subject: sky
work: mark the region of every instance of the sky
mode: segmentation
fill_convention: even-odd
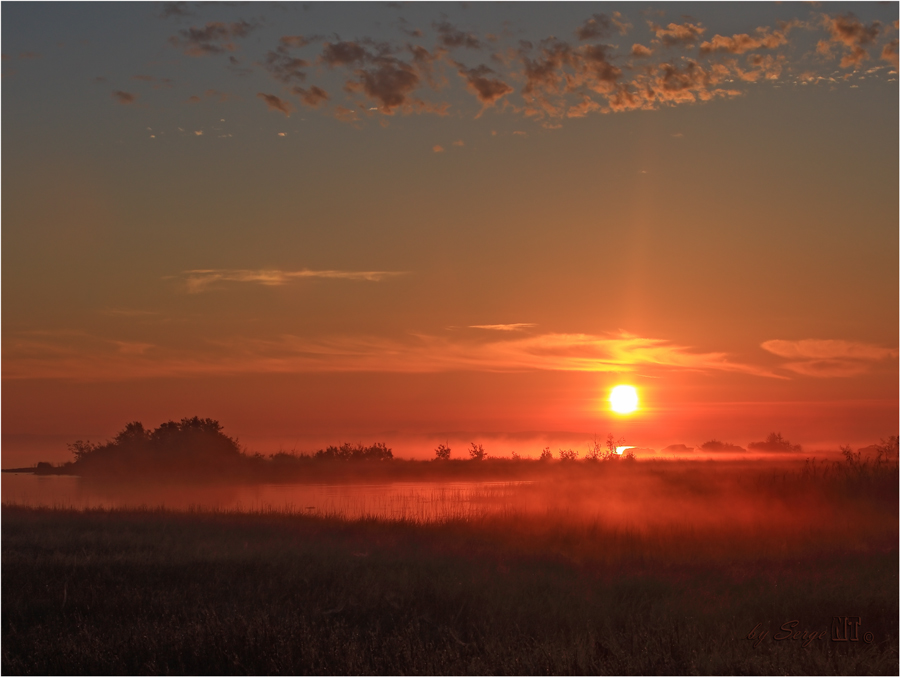
[[[474,441],[491,454],[537,455],[543,446],[580,448],[609,432],[644,450],[716,439],[743,447],[775,431],[807,450],[869,445],[898,430],[898,3],[2,3],[2,406],[3,466],[68,459],[67,441],[109,439],[130,420],[149,426],[194,415],[217,419],[252,452],[310,451],[328,443],[386,441],[400,457],[429,458],[438,442],[449,442],[457,458]],[[609,411],[608,392],[621,383],[638,389],[640,408],[628,416]]]

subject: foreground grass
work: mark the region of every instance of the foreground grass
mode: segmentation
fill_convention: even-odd
[[[559,518],[515,515],[427,524],[367,520],[347,521],[293,515],[44,510],[4,506],[2,510],[2,670],[4,674],[247,674],[477,674],[898,674],[898,564],[896,519],[870,532],[845,521],[836,540],[825,525],[780,530],[778,523],[731,528],[666,525],[643,530]],[[827,632],[834,615],[858,615],[873,642],[830,642]],[[810,642],[771,639],[781,625],[796,619],[798,630],[825,631],[826,638]],[[758,623],[770,633],[759,645],[745,638]]]

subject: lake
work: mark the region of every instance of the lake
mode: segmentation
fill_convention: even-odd
[[[508,510],[521,503],[521,488],[530,482],[400,482],[381,484],[321,484],[277,483],[263,484],[113,483],[68,476],[41,476],[25,473],[3,473],[2,478],[2,503],[39,507],[86,509],[93,508],[163,508],[177,510],[211,510],[257,512],[272,511],[340,516],[346,518],[373,517],[422,521],[470,517]]]

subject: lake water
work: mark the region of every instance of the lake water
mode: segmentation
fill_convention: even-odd
[[[384,484],[346,484],[334,485],[312,484],[146,484],[101,482],[70,476],[44,476],[4,473],[2,477],[2,503],[35,507],[72,508],[162,508],[178,510],[270,511],[332,515],[350,518],[369,516],[392,519],[412,519],[419,521],[470,517],[509,510],[521,505],[521,491],[528,482],[404,482]]]

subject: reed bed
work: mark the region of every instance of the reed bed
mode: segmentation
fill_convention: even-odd
[[[379,500],[307,512],[304,506],[243,506],[242,510],[101,509],[63,510],[2,506],[2,670],[7,674],[161,673],[282,674],[896,674],[898,669],[897,467],[861,474],[774,469],[732,473],[702,465],[628,469],[541,482],[440,489]],[[833,616],[857,615],[872,642],[832,642],[829,633]],[[823,633],[822,639],[772,639],[782,625],[795,619],[800,631]],[[746,639],[756,627],[767,630],[766,640]]]

